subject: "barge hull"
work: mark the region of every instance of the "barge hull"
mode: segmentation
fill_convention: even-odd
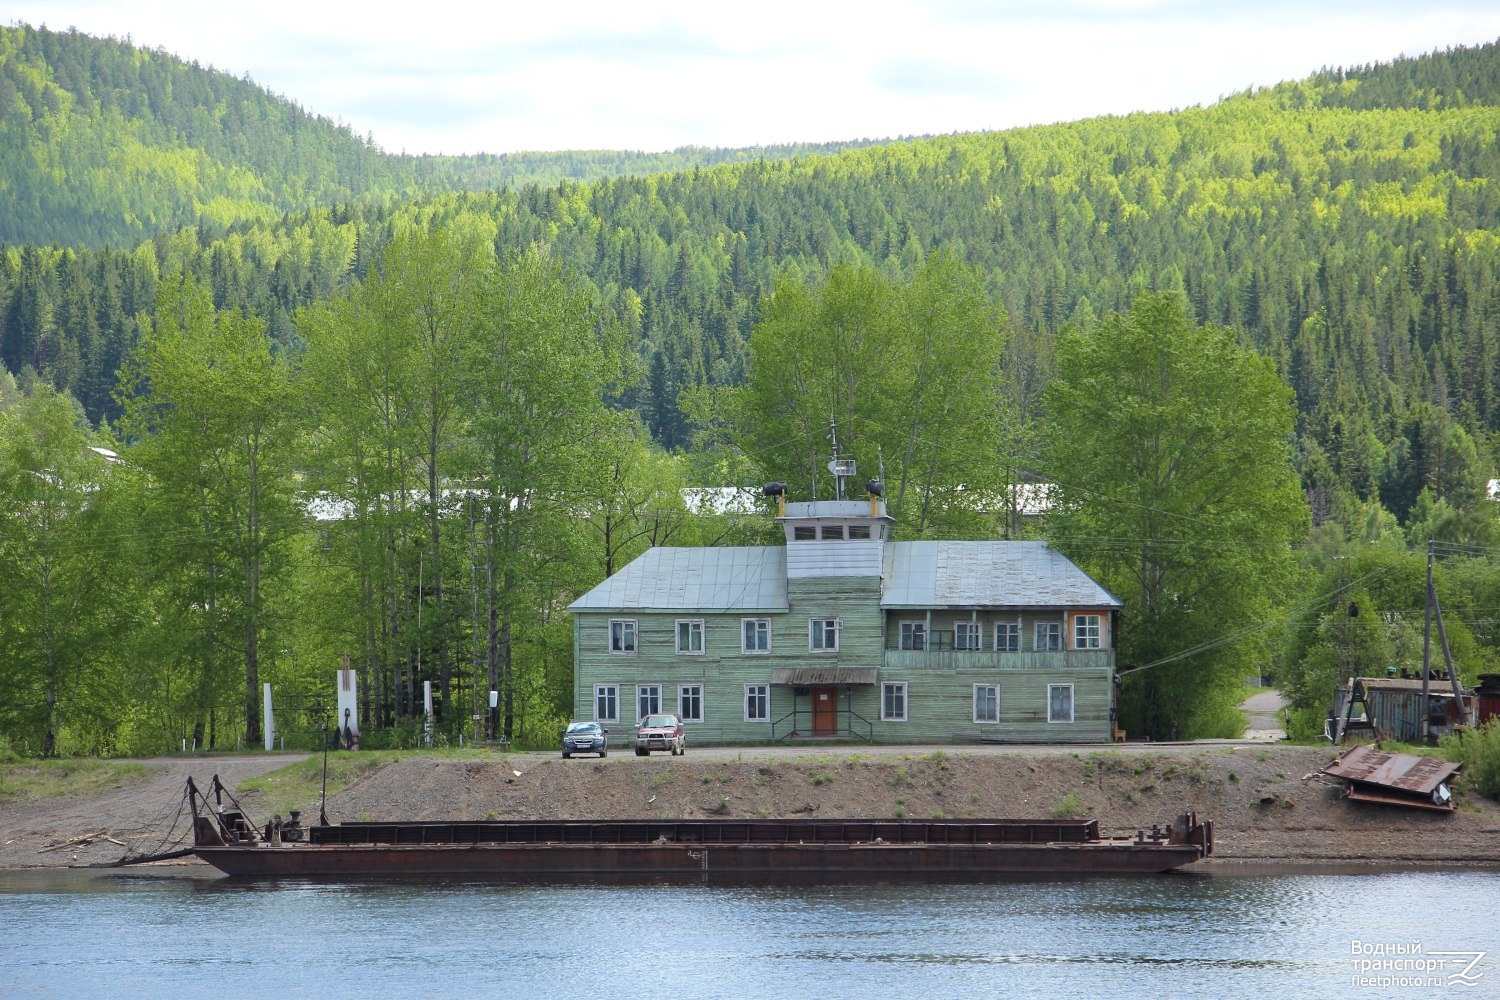
[[[263,877],[384,876],[662,875],[784,875],[831,874],[901,876],[1031,873],[1142,874],[1164,872],[1199,860],[1203,853],[1197,846],[1105,841],[1091,844],[919,845],[725,845],[658,845],[582,844],[382,846],[376,845],[322,846],[314,845],[198,847],[198,856],[230,875]]]

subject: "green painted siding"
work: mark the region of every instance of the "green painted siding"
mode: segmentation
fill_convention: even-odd
[[[811,730],[810,697],[796,698],[792,686],[770,686],[773,670],[785,668],[850,667],[877,668],[879,683],[840,689],[840,710],[853,709],[855,731],[883,743],[944,743],[989,738],[1033,742],[1108,742],[1114,733],[1109,714],[1112,692],[1113,650],[1031,653],[1031,622],[1041,619],[1061,621],[1062,613],[1026,615],[1022,623],[1022,653],[993,653],[993,617],[979,616],[984,630],[982,651],[896,650],[899,621],[924,619],[924,612],[882,612],[879,579],[868,577],[820,577],[789,580],[787,611],[767,613],[712,612],[632,613],[577,612],[575,616],[575,718],[593,719],[595,685],[618,686],[618,720],[610,725],[614,747],[628,750],[635,722],[638,689],[644,685],[660,686],[662,710],[676,711],[682,685],[702,685],[705,721],[687,724],[689,744],[764,743],[793,729]],[[807,623],[813,618],[840,619],[838,652],[810,652]],[[764,618],[771,622],[771,652],[741,653],[741,623],[744,618]],[[1074,722],[1047,723],[1048,684],[1073,684]],[[609,653],[609,622],[620,617],[638,622],[638,649],[633,655]],[[974,684],[998,684],[1000,723],[974,724]],[[907,683],[907,721],[881,721],[882,686],[886,681]],[[676,623],[687,618],[704,621],[704,653],[684,656],[675,652]],[[769,721],[745,720],[746,684],[770,685]],[[933,615],[934,631],[964,617],[947,610]],[[840,711],[841,728],[849,718]]]

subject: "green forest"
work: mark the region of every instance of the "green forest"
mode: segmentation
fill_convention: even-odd
[[[1315,74],[1199,107],[997,132],[807,147],[435,157],[396,155],[251,83],[125,42],[21,27],[0,30],[0,736],[20,753],[131,753],[258,742],[260,683],[269,681],[310,731],[344,656],[366,677],[368,729],[393,744],[416,739],[423,680],[438,690],[442,738],[468,733],[482,692],[504,693],[496,730],[524,744],[553,738],[572,691],[570,600],[652,544],[741,544],[767,539],[768,517],[705,511],[691,490],[783,480],[812,497],[834,418],[842,452],[886,473],[900,537],[1047,537],[1126,601],[1119,647],[1126,728],[1159,736],[1230,735],[1240,723],[1231,706],[1247,675],[1269,674],[1294,698],[1293,734],[1314,735],[1342,677],[1419,667],[1427,550],[1462,677],[1500,670],[1500,505],[1485,494],[1500,452],[1500,48],[1494,44]],[[1017,485],[1051,483],[1052,514],[1022,518]]]

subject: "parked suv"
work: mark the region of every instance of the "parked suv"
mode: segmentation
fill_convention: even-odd
[[[685,754],[685,736],[682,720],[676,714],[651,714],[642,719],[638,726],[635,743],[635,751],[638,756],[645,756],[656,750],[668,750],[674,755]]]
[[[608,730],[603,728],[596,722],[571,722],[562,737],[562,758],[567,759],[574,753],[596,753],[602,758],[607,756],[607,738]]]

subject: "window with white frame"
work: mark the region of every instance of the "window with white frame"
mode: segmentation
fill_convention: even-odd
[[[926,624],[922,621],[902,621],[900,625],[900,650],[925,650],[926,630]]]
[[[907,721],[907,684],[903,682],[887,682],[882,685],[881,721]]]
[[[678,713],[684,722],[703,722],[703,685],[699,684],[679,685],[678,694]]]
[[[1048,651],[1060,651],[1062,647],[1062,624],[1058,622],[1036,622],[1034,629],[1034,650],[1039,652]]]
[[[637,685],[638,719],[661,712],[661,685],[657,684],[650,685]]]
[[[702,619],[697,620],[678,620],[676,624],[676,652],[681,655],[698,655],[704,652],[704,623]]]
[[[813,652],[836,652],[839,648],[839,641],[840,623],[838,618],[817,618],[809,620],[809,649]]]
[[[769,684],[745,684],[745,722],[768,722],[770,718],[769,693]]]
[[[611,620],[609,629],[610,639],[610,652],[614,654],[634,654],[637,650],[637,622],[633,620]]]
[[[594,716],[596,722],[618,722],[619,686],[614,684],[594,686]]]
[[[1049,684],[1048,689],[1048,723],[1072,723],[1074,719],[1074,684]]]
[[[974,684],[973,689],[973,722],[978,723],[999,723],[999,686],[995,684]]]
[[[1102,633],[1101,616],[1097,614],[1079,614],[1074,617],[1074,649],[1099,649],[1102,645]]]
[[[771,648],[771,624],[769,619],[742,619],[742,653],[769,653]]]
[[[954,628],[954,649],[976,651],[980,649],[980,635],[978,625],[973,622],[956,622]]]
[[[996,622],[995,627],[995,640],[994,649],[998,652],[1020,652],[1020,626],[1018,622]]]

